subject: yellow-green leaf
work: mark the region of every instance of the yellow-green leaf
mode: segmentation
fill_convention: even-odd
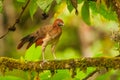
[[[81,14],[83,20],[88,24],[90,24],[90,17],[89,6],[89,2],[87,0],[85,1],[84,2],[84,3],[82,7]]]
[[[1,0],[0,2],[0,13],[1,13],[3,9],[3,5]]]
[[[56,0],[57,4],[60,4],[62,0]]]
[[[19,2],[23,2],[23,3],[27,0],[16,0]]]
[[[69,9],[69,13],[70,11],[71,13],[74,8],[70,0],[66,0],[68,11]]]
[[[29,8],[31,18],[33,19],[33,15],[34,15],[36,11],[38,6],[37,5],[35,1],[37,0],[32,0],[32,1]]]
[[[37,5],[45,12],[48,12],[48,8],[49,10],[51,5],[51,4],[53,0],[37,0]],[[47,10],[47,11],[46,11],[46,10]]]
[[[35,61],[40,59],[41,54],[40,47],[36,47],[35,49],[35,44],[34,44],[26,51],[25,56],[25,60],[30,61]]]

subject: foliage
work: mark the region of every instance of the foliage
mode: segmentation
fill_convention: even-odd
[[[13,76],[4,76],[6,77],[2,76],[0,78],[2,80],[23,80],[21,78]]]
[[[90,2],[90,8],[92,9],[92,13],[95,15],[97,13],[101,14],[103,16],[107,19],[109,20],[113,20],[117,21],[117,16],[115,12],[116,11],[114,11],[111,9],[109,8],[108,10],[104,4],[97,4],[94,2]]]
[[[106,19],[113,20],[117,21],[117,16],[111,7],[111,5],[108,9],[106,6],[105,4],[104,6],[104,0],[102,3],[98,2],[100,3],[93,2],[95,1],[81,0],[77,0],[77,4],[74,3],[74,4],[72,4],[72,0],[66,0],[65,0],[67,5],[67,7],[70,13],[75,9],[73,8],[77,9],[77,6],[78,4],[82,3],[83,3],[81,13],[81,15],[84,21],[88,24],[90,24],[90,16],[91,12],[90,14],[90,9],[92,9],[92,13],[98,13],[105,17]],[[31,0],[30,7],[29,5],[29,10],[31,18],[33,18],[33,16],[37,10],[39,6],[40,9],[42,9],[43,13],[48,13],[52,4],[53,0],[43,0],[45,1],[41,0]],[[61,0],[56,0],[56,1],[58,5],[62,2],[65,2]],[[21,3],[21,2],[24,3],[28,0],[16,0]],[[76,0],[73,0],[75,2]],[[76,6],[75,8],[75,4],[76,5]]]
[[[102,17],[103,22],[112,21],[118,22],[118,14],[116,14],[116,13],[113,6],[114,4],[111,0],[112,5],[109,5],[108,7],[108,2],[106,3],[107,0],[96,0],[97,1],[96,3],[95,0],[31,0],[30,1],[30,2],[28,6],[27,5],[27,10],[29,13],[32,20],[37,22],[39,21],[40,22],[41,20],[36,19],[35,21],[34,17],[34,16],[37,12],[39,8],[42,12],[40,13],[47,14],[51,11],[51,8],[55,8],[52,10],[56,12],[54,14],[54,18],[60,17],[58,16],[60,14],[67,24],[67,21],[69,25],[66,24],[65,27],[68,26],[68,28],[63,28],[63,35],[61,41],[59,45],[60,47],[58,48],[57,55],[60,59],[77,58],[78,58],[79,55],[82,55],[78,52],[78,48],[80,49],[79,45],[82,44],[78,42],[79,38],[76,38],[79,36],[77,32],[79,23],[74,23],[74,21],[78,22],[77,21],[70,17],[74,17],[81,18],[89,25],[91,25],[91,17],[94,16],[98,16],[96,15],[100,14],[100,20]],[[72,79],[77,80],[82,79],[96,69],[92,68],[88,68],[87,71],[81,71],[77,69],[76,74],[74,78],[71,77],[72,72],[71,72],[68,70],[55,70],[55,74],[53,75],[52,76],[52,72],[48,70],[42,72],[37,76],[41,79],[39,80],[70,80]],[[39,47],[35,48],[35,45],[33,45],[25,52],[25,56],[23,57],[21,57],[21,62],[24,61],[36,61],[40,60],[41,54],[41,48]],[[104,53],[105,47],[110,44],[113,44],[108,40],[102,39],[95,42],[98,44],[96,48],[96,44],[94,49],[98,51],[94,52],[96,53],[100,53],[100,55],[98,54],[96,55],[101,57],[101,53]],[[21,76],[19,77],[15,77],[15,74],[11,75],[13,74],[6,75],[4,78],[1,73],[0,80],[24,80]],[[21,6],[24,11],[23,5],[25,5],[28,0],[16,0],[14,4],[15,7],[18,11],[19,13]],[[116,72],[111,70],[110,72],[106,72],[106,74],[104,75],[99,76],[96,80],[109,79],[111,75],[115,73]],[[27,12],[23,12],[25,13],[22,20],[20,21],[25,21],[29,23],[30,23],[29,20],[26,20],[27,16],[28,18],[28,14]],[[0,13],[4,12],[3,11],[3,0],[0,0]],[[36,73],[32,72],[31,73],[30,78],[32,75],[32,79],[35,79]],[[46,55],[47,59],[53,59],[51,55],[51,54]],[[25,78],[30,72],[22,72]],[[119,47],[119,43],[115,43],[114,47],[119,49]],[[54,1],[56,1],[55,6],[56,7],[52,7],[52,5]],[[46,53],[51,53],[50,50],[51,49],[47,49]],[[63,17],[64,15],[70,16],[69,18]],[[22,26],[25,30],[29,28],[27,28]],[[11,43],[12,40],[7,40]],[[103,52],[99,50],[103,49],[104,48]],[[78,14],[76,14],[76,12],[78,9]],[[106,47],[108,48],[112,50],[110,47]],[[120,75],[118,75],[118,80],[120,76]],[[65,8],[64,10],[65,6],[67,6],[66,9]],[[77,1],[77,3],[75,2],[72,1]],[[73,27],[75,27],[75,31],[74,29]],[[100,1],[102,1],[103,2],[98,2]],[[75,13],[76,15],[72,14]],[[55,14],[57,14],[57,15],[56,17]],[[113,24],[114,26],[116,25],[114,24]],[[98,32],[102,33],[99,31],[98,31]],[[99,47],[103,46],[102,47],[102,48]],[[72,25],[75,24],[74,26]],[[77,29],[76,27],[77,24]],[[116,44],[118,44],[118,45],[115,45]],[[31,26],[30,24],[29,26]],[[33,29],[32,27],[31,29]],[[105,53],[107,53],[106,51]],[[115,51],[114,53],[116,53]],[[61,14],[62,12],[62,15]],[[96,35],[95,36],[96,38]],[[66,40],[67,39],[69,40]]]
[[[39,60],[39,59],[41,55],[40,51],[40,47],[35,48],[35,44],[33,45],[27,50],[25,54],[27,54],[25,56],[25,60],[30,61],[35,61]]]
[[[90,24],[90,13],[89,8],[89,4],[87,0],[85,0],[83,5],[82,8],[81,12],[82,18],[87,24]]]
[[[2,12],[3,4],[3,0],[1,0],[0,3],[0,14]]]

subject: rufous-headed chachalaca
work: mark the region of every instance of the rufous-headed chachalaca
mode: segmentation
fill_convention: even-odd
[[[64,22],[60,19],[56,19],[52,25],[48,25],[41,27],[36,31],[22,38],[20,43],[18,44],[17,48],[20,49],[24,44],[28,42],[28,44],[26,48],[28,49],[34,42],[36,47],[38,46],[42,46],[42,56],[43,62],[45,60],[44,55],[46,46],[49,44],[51,44],[51,48],[54,59],[56,59],[55,52],[55,48],[58,41],[61,35],[62,31],[61,25],[62,27],[64,24]]]

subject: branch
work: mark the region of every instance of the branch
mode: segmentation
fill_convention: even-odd
[[[66,69],[81,68],[79,69],[84,70],[88,68],[86,67],[94,67],[103,68],[107,68],[120,69],[120,57],[108,58],[104,57],[92,58],[83,58],[75,59],[59,60],[50,60],[46,62],[43,63],[43,61],[39,61],[33,62],[35,61],[29,61],[27,62],[19,60],[6,57],[0,57],[0,69],[3,69],[4,66],[5,70],[7,68],[10,70],[17,69],[25,71],[34,71],[38,72],[42,70],[51,70],[62,69]]]
[[[31,0],[28,0],[25,5],[25,6],[22,7],[22,11],[21,11],[19,16],[16,20],[14,24],[10,27],[9,27],[7,31],[4,35],[0,36],[0,40],[1,39],[7,35],[10,31],[15,31],[16,29],[15,25],[16,27],[16,23],[17,25],[20,21],[21,17],[23,14],[28,5],[30,1]]]

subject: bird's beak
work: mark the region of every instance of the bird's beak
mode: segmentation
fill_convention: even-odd
[[[64,26],[64,23],[59,23],[58,25],[60,26]]]

